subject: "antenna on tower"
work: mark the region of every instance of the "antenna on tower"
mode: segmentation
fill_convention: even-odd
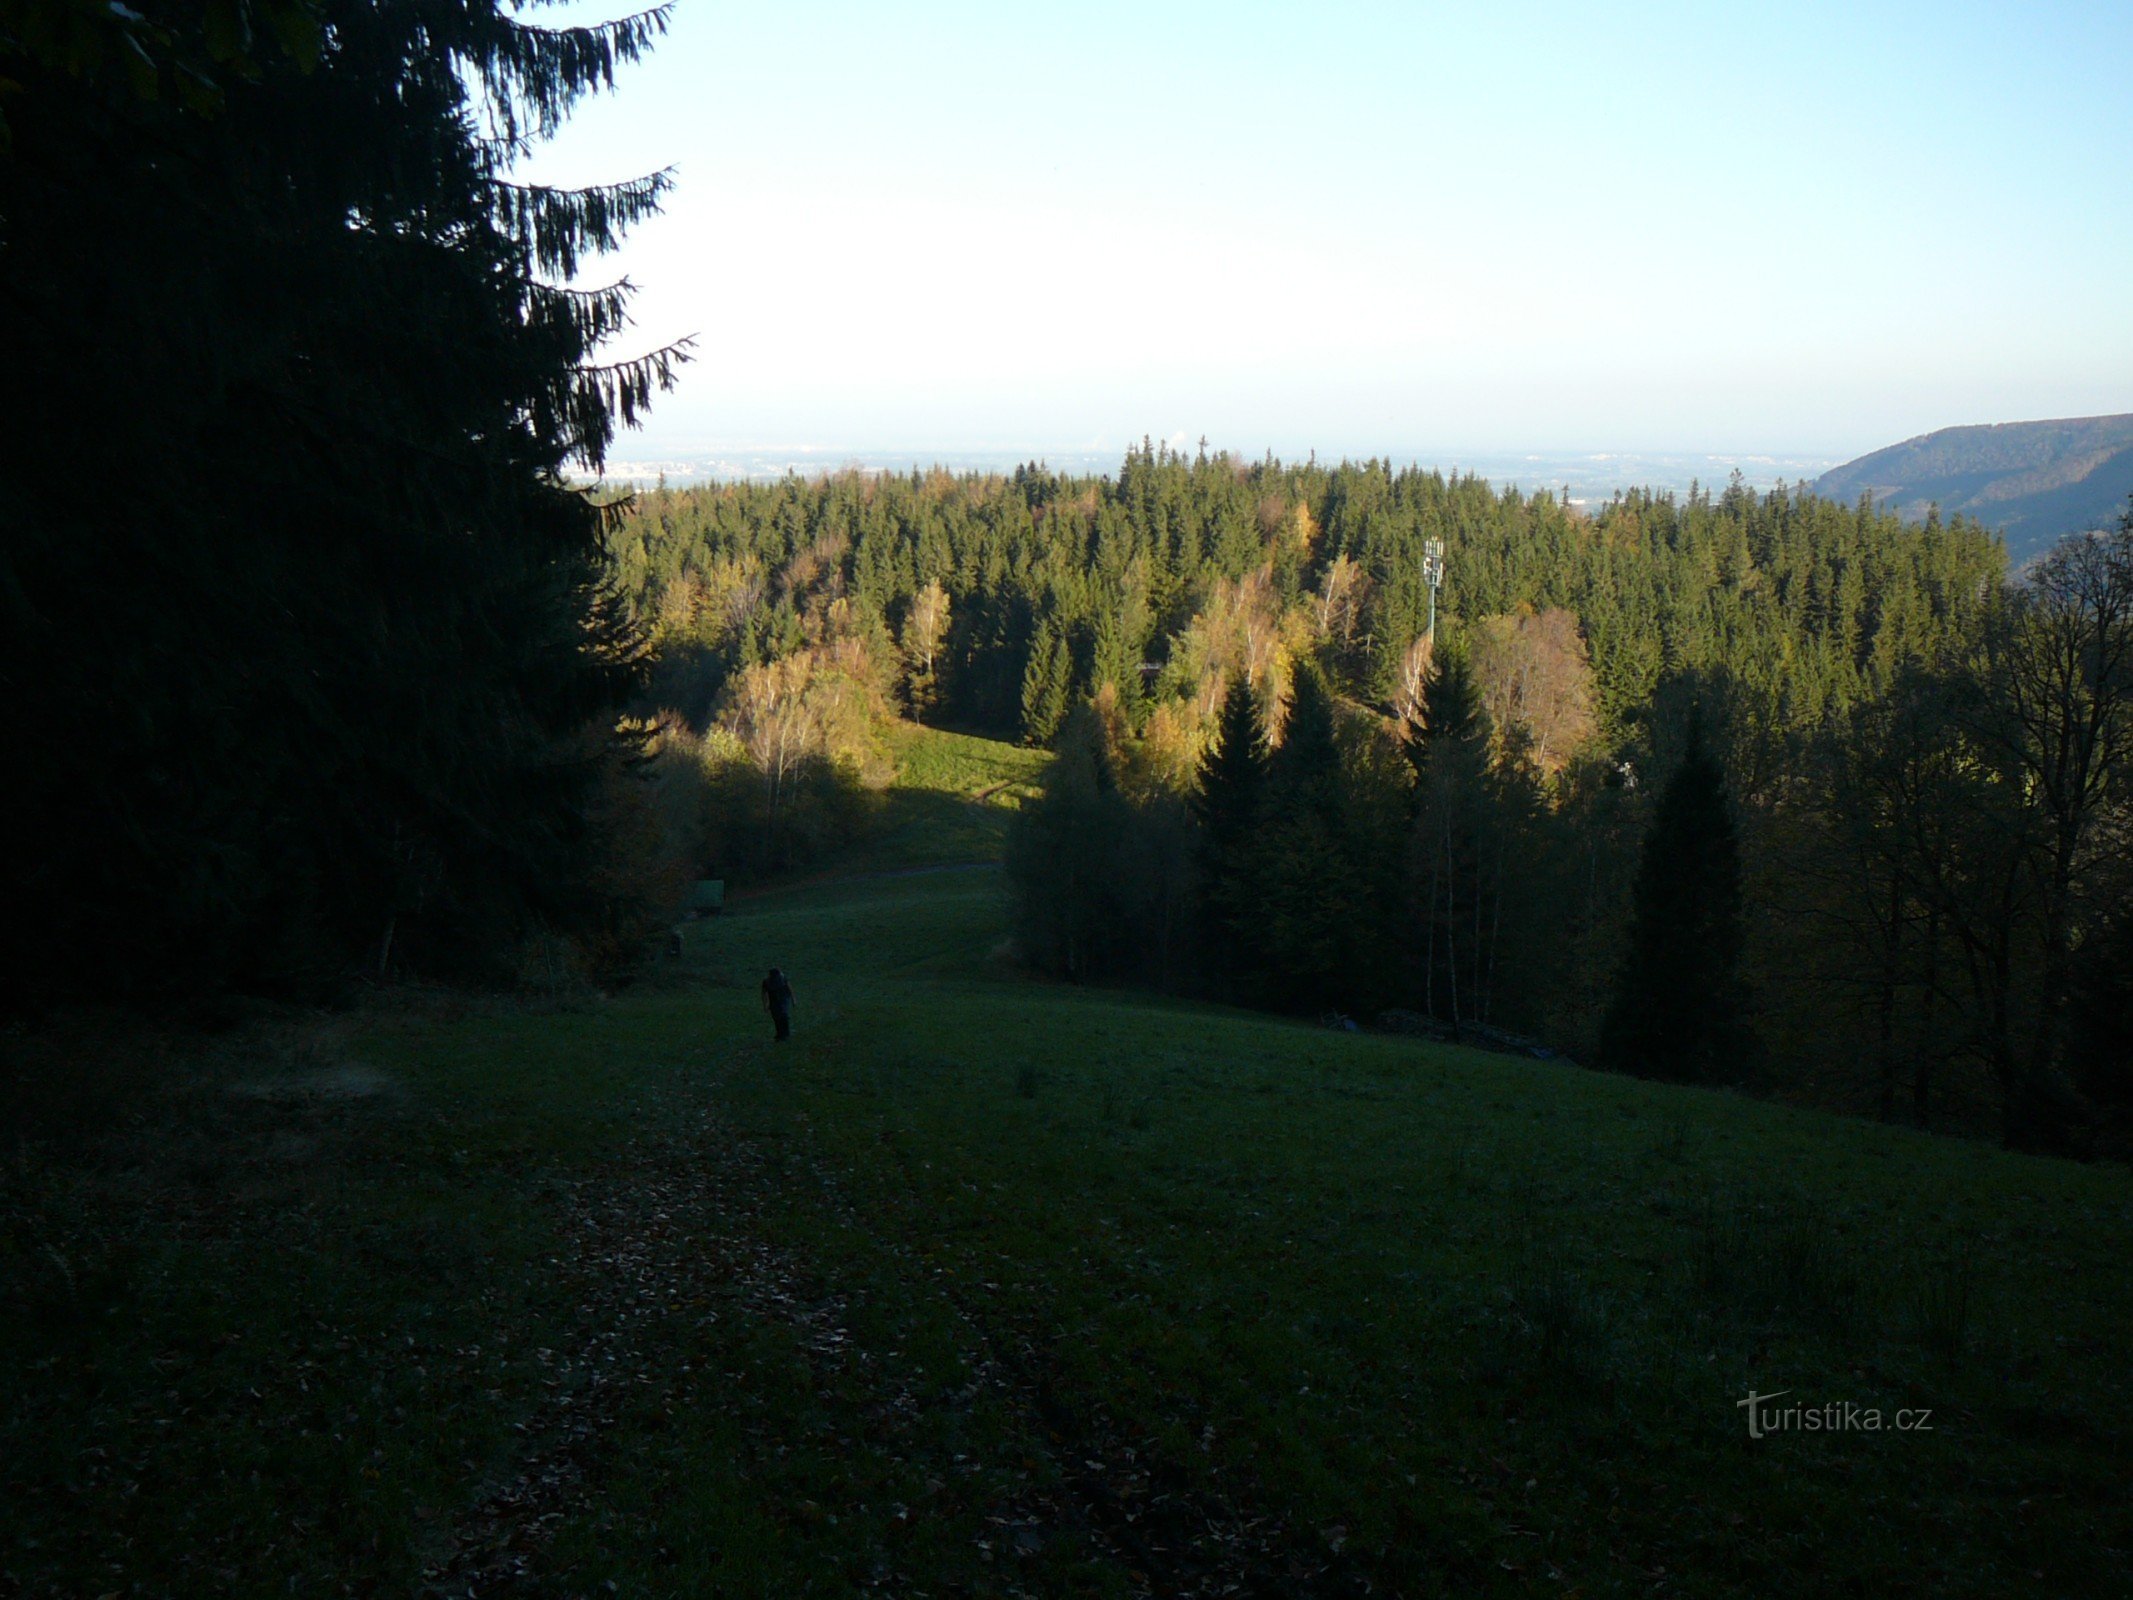
[[[1423,565],[1423,573],[1429,589],[1429,616],[1427,634],[1433,649],[1438,591],[1444,576],[1444,561],[1445,545],[1441,539],[1433,538],[1426,541]]]

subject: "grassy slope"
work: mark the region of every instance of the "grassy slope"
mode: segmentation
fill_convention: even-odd
[[[970,870],[819,885],[753,899],[694,931],[681,969],[624,998],[544,1015],[484,1007],[292,1031],[280,1054],[234,1053],[95,1158],[19,1157],[9,1176],[3,1369],[17,1400],[0,1426],[9,1513],[0,1566],[33,1590],[351,1585],[399,1590],[524,1571],[555,1592],[1003,1592],[1359,1591],[1608,1593],[2124,1593],[2133,1580],[2127,1508],[2128,1179],[1710,1094],[1016,978],[1002,963],[998,875]],[[1807,1401],[1933,1407],[1933,1432],[1747,1438],[1736,1401],[1751,1387]],[[774,959],[799,987],[798,1039],[773,1051],[752,981]]]
[[[847,870],[889,870],[937,864],[999,860],[1003,848],[1006,824],[1020,798],[1030,794],[1048,756],[1043,752],[977,737],[898,723],[889,730],[888,747],[897,769],[896,783],[886,794],[878,828],[844,865]]]

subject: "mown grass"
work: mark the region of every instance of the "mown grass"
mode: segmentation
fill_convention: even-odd
[[[8,1174],[0,1570],[30,1593],[420,1587],[475,1504],[519,1470],[572,1382],[607,1420],[568,1455],[580,1485],[526,1543],[529,1580],[558,1593],[1150,1593],[1201,1582],[1251,1526],[1277,1527],[1294,1575],[1234,1557],[1258,1592],[2105,1595],[2133,1588],[2126,1414],[2133,1191],[2123,1170],[2075,1167],[1753,1101],[1021,977],[1004,964],[998,873],[979,869],[824,884],[753,898],[692,932],[684,961],[626,997],[544,1012],[464,1006],[345,1020],[300,1049],[235,1048],[86,1152],[18,1146]],[[1931,1432],[1748,1435],[1737,1402],[1749,1392],[1932,1412]],[[799,989],[797,1039],[774,1050],[753,983],[775,961]]]
[[[1033,793],[1049,753],[909,723],[896,723],[889,732],[888,743],[898,776],[883,798],[884,811],[867,839],[837,862],[846,871],[866,866],[885,871],[941,863],[997,860],[1002,852],[1008,820],[1022,800]]]
[[[820,1152],[871,1224],[862,1238],[791,1215],[810,1252],[857,1274],[881,1247],[1045,1347],[1061,1392],[1120,1419],[1164,1459],[1253,1482],[1304,1529],[1329,1529],[1382,1580],[1418,1591],[1551,1583],[1639,1593],[1660,1569],[1687,1592],[1829,1592],[1847,1585],[1921,1593],[2120,1592],[2129,1578],[2124,1364],[2133,1196],[2122,1170],[2079,1168],[1741,1099],[1128,997],[1003,981],[987,974],[974,936],[916,982],[861,977],[849,949],[823,952],[847,984],[777,1072],[731,1074],[718,1091],[752,1134]],[[1748,1437],[1740,1400],[1750,1391],[1933,1413],[1932,1432]],[[981,915],[976,889],[890,885],[846,901],[849,915],[889,930],[953,897]],[[794,925],[775,917],[729,930],[735,944],[786,945]]]

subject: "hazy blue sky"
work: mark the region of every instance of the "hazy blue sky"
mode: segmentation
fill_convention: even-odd
[[[694,331],[700,356],[628,455],[739,441],[908,449],[1111,447],[1147,432],[1286,451],[1597,449],[1788,450],[1846,456],[1946,424],[2133,410],[2133,4],[1309,4],[734,4],[680,0],[669,41],[610,98],[587,105],[530,174],[581,183],[675,165],[679,192],[611,265],[640,283],[638,343]]]

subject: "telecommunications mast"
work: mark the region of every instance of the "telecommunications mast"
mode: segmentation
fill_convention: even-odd
[[[1438,591],[1444,576],[1444,543],[1441,539],[1433,538],[1426,541],[1423,568],[1423,574],[1428,585],[1430,598],[1427,636],[1433,645]]]

